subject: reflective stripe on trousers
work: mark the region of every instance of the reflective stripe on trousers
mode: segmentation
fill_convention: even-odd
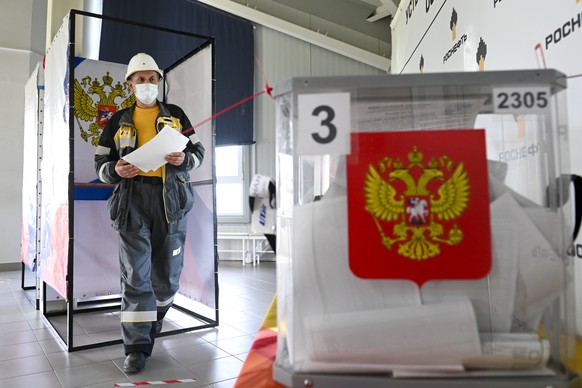
[[[134,183],[129,209],[127,227],[119,231],[122,303],[121,308],[121,319],[122,335],[126,354],[137,351],[151,354],[155,337],[155,321],[162,319],[172,304],[173,298],[179,287],[179,280],[183,265],[183,257],[186,228],[186,218],[170,224],[166,222],[162,196],[163,186],[149,183]]]

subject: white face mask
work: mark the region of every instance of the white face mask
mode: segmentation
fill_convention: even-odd
[[[135,94],[136,98],[144,104],[149,105],[153,103],[156,99],[158,95],[158,85],[147,83],[139,84],[135,85]]]

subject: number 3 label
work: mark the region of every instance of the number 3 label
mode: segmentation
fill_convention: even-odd
[[[327,93],[325,94],[303,94],[298,96],[298,126],[297,147],[296,151],[298,155],[336,154],[350,154],[350,93]]]
[[[502,87],[498,88],[493,88],[494,113],[501,113],[524,114],[531,113],[539,113],[543,112],[549,107],[550,101],[550,91],[548,87]]]

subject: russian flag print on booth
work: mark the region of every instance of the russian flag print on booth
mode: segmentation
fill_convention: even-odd
[[[359,133],[352,133],[352,153],[347,157],[349,261],[351,271],[358,277],[369,279],[411,279],[420,286],[428,280],[479,279],[485,277],[491,269],[491,240],[485,135],[484,130],[454,130]]]

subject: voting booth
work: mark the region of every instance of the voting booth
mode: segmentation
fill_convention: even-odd
[[[134,28],[136,48],[145,42],[139,39],[144,30],[155,33],[156,39],[146,43],[167,42],[179,35],[183,49],[172,51],[162,61],[174,58],[168,66],[162,66],[164,76],[160,88],[159,99],[182,107],[194,127],[195,132],[206,149],[203,165],[189,174],[195,197],[194,207],[188,214],[188,230],[184,251],[184,264],[178,293],[166,318],[165,329],[161,335],[174,334],[218,325],[217,257],[216,248],[216,219],[214,197],[214,137],[213,122],[203,122],[212,115],[214,107],[213,71],[214,67],[213,38],[79,11],[71,10],[54,38],[42,64],[35,71],[27,85],[25,132],[27,152],[24,165],[23,194],[23,222],[21,259],[24,271],[33,271],[38,279],[38,307],[61,338],[69,351],[121,343],[119,324],[120,292],[118,233],[112,228],[106,203],[115,186],[99,181],[94,166],[94,155],[101,134],[108,120],[116,111],[130,106],[136,101],[125,80],[127,63],[115,63],[76,55],[76,48],[88,46],[85,27],[92,21],[127,24]],[[96,45],[108,43],[97,41]]]
[[[576,359],[573,259],[568,253],[580,222],[575,217],[575,196],[569,166],[565,76],[553,70],[532,70],[347,77],[293,78],[275,87],[277,138],[277,351],[273,374],[275,381],[290,387],[452,387],[573,387],[579,383],[573,369]]]

